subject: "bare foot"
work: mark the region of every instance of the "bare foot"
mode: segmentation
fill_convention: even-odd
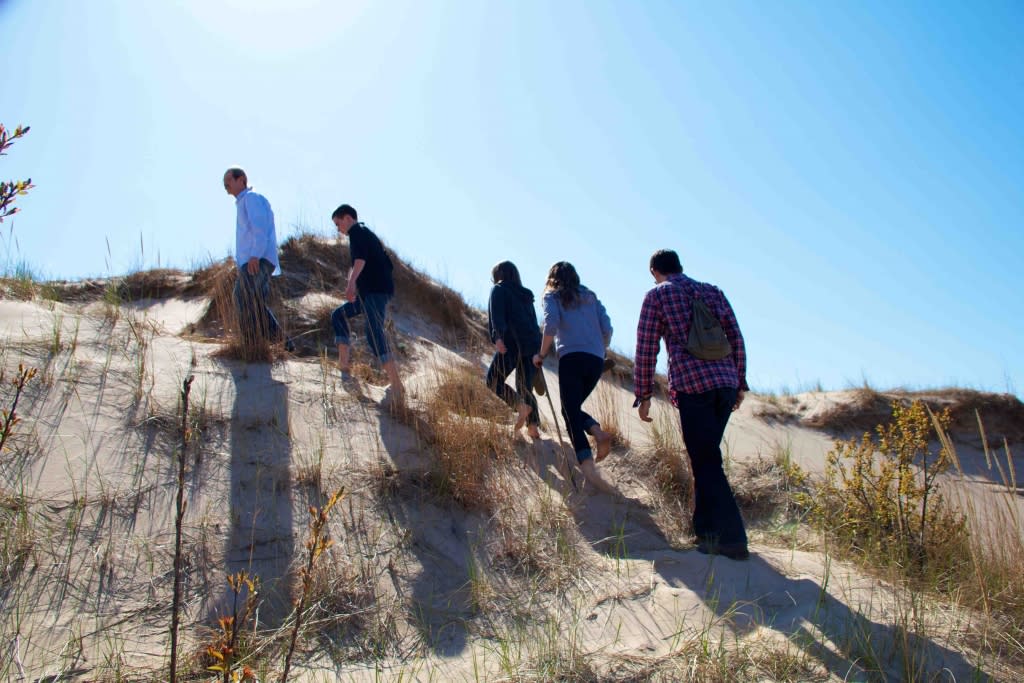
[[[532,410],[530,406],[526,404],[520,404],[516,421],[514,425],[514,430],[518,432],[525,424],[528,417]]]
[[[612,434],[598,428],[593,432],[597,445],[594,458],[595,462],[601,462],[607,457],[611,449],[613,437]]]

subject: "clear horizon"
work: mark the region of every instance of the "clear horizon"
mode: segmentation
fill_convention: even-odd
[[[688,275],[720,285],[734,306],[747,343],[752,387],[768,391],[859,386],[922,388],[956,386],[1017,394],[1024,377],[1023,276],[1011,260],[1024,252],[1024,94],[1020,3],[788,3],[585,3],[345,2],[186,2],[173,5],[103,1],[86,4],[0,0],[0,58],[8,68],[0,93],[0,123],[33,127],[0,161],[3,180],[31,177],[37,187],[16,202],[23,211],[2,224],[5,272],[25,265],[42,278],[80,279],[160,266],[187,268],[231,253],[235,206],[220,184],[225,167],[240,164],[275,209],[279,243],[300,229],[331,236],[331,210],[345,201],[401,256],[480,306],[486,303],[491,265],[509,258],[537,295],[552,261],[570,260],[607,306],[616,329],[612,347],[631,356],[641,298],[651,284],[646,261],[658,247],[678,250]]]

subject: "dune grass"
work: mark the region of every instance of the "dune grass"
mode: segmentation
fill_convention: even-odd
[[[729,465],[744,516],[755,525],[799,524],[813,503],[821,508],[805,531],[819,534],[828,562],[849,559],[882,581],[862,611],[891,621],[892,653],[884,654],[855,605],[840,629],[791,633],[783,641],[744,636],[742,615],[759,611],[758,597],[709,608],[680,622],[662,651],[615,654],[588,638],[598,586],[630,577],[616,566],[639,560],[598,551],[579,521],[598,500],[565,496],[522,465],[534,445],[513,438],[511,411],[486,388],[473,346],[475,313],[442,297],[431,320],[463,319],[450,333],[469,362],[449,353],[427,370],[407,412],[394,417],[336,388],[327,351],[285,370],[323,372],[320,392],[289,395],[289,405],[314,404],[306,423],[286,424],[219,412],[199,379],[184,416],[162,402],[155,356],[161,333],[122,308],[125,299],[183,279],[176,273],[156,273],[112,290],[99,332],[76,327],[77,303],[56,304],[48,336],[22,345],[7,339],[0,350],[4,423],[0,457],[0,677],[63,680],[165,680],[210,678],[331,680],[377,667],[383,680],[423,676],[451,632],[462,632],[479,666],[466,680],[828,680],[820,654],[842,632],[868,680],[940,678],[928,654],[928,642],[939,637],[969,646],[981,673],[1010,680],[1024,670],[1022,544],[1016,477],[1009,441],[985,451],[1002,484],[984,503],[970,495],[946,421],[924,413],[949,467],[946,472],[914,455],[892,470],[892,490],[874,475],[859,491],[893,491],[870,506],[854,507],[838,466],[861,457],[861,472],[888,448],[879,443],[838,448],[835,475],[821,482],[803,476],[782,447],[770,458]],[[289,483],[299,528],[307,507],[315,512],[284,579],[294,588],[292,610],[278,620],[267,619],[256,577],[227,566],[219,547],[234,522],[227,511],[232,442],[239,431],[285,435],[309,450],[291,455]],[[691,480],[675,415],[665,407],[649,427],[630,422],[629,408],[609,390],[594,397],[601,423],[623,434],[617,444],[650,505],[615,501],[635,516],[649,511],[665,538],[664,555],[687,547]],[[80,401],[98,410],[115,398],[126,407],[118,433],[85,432],[83,440],[124,449],[115,471],[81,461],[54,437],[58,416]],[[216,264],[184,278],[181,291],[202,292],[214,302],[195,343],[231,344],[230,267]],[[179,358],[182,374],[213,375],[220,360]],[[413,445],[416,468],[398,468],[390,458],[400,437]],[[615,585],[613,603],[641,602],[652,588]],[[259,372],[269,357],[234,349],[228,359],[256,358],[246,372]],[[316,252],[325,288],[338,281],[323,252]],[[57,489],[40,487],[42,471],[66,482]],[[180,491],[178,541],[170,511]],[[381,381],[369,362],[363,380]],[[436,295],[437,284],[426,284],[424,298]],[[124,469],[131,485],[113,483]],[[346,488],[345,500],[328,492]],[[793,507],[802,491],[805,508]]]

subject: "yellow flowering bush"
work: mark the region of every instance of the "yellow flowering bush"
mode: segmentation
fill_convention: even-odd
[[[913,575],[920,574],[927,568],[944,574],[965,558],[954,550],[967,548],[968,532],[964,516],[951,506],[940,490],[940,477],[952,465],[952,454],[934,440],[936,427],[946,431],[951,420],[948,411],[932,416],[920,400],[907,405],[894,401],[890,423],[876,427],[875,434],[865,433],[861,438],[837,442],[827,457],[824,481],[817,494],[807,499],[812,517],[828,535],[854,553],[876,560],[892,560]]]

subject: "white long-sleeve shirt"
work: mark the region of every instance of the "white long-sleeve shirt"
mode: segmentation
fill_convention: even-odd
[[[242,267],[253,257],[266,259],[274,265],[276,273],[279,269],[278,251],[273,211],[267,199],[261,195],[247,188],[236,196],[236,206],[237,210],[235,256],[238,266]]]

